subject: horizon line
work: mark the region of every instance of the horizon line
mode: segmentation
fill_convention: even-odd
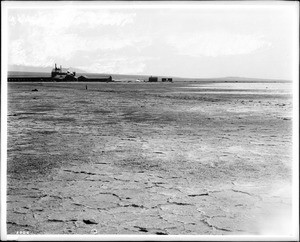
[[[267,78],[257,77],[237,76],[231,76],[211,77],[188,77],[178,76],[168,75],[144,74],[131,74],[113,73],[109,73],[89,72],[77,72],[76,70],[76,73],[84,74],[101,75],[111,75],[111,76],[115,75],[126,76],[130,77],[131,76],[148,76],[167,77],[185,79],[235,79],[233,78],[242,79],[254,79],[259,80],[257,79],[264,80],[273,80],[287,81],[291,82],[294,81],[290,79],[274,78]],[[6,72],[10,73],[8,72],[31,73],[47,73],[49,72],[41,71],[19,71],[9,70]],[[77,68],[69,67],[70,68],[76,69]]]

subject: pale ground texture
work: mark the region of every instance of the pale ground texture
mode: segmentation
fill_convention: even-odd
[[[31,234],[131,234],[192,235],[289,234],[291,218],[292,117],[292,99],[290,94],[255,93],[237,93],[222,89],[220,93],[200,93],[199,89],[191,88],[198,83],[111,83],[91,84],[87,84],[49,83],[9,83],[8,88],[8,154],[7,225],[9,234],[15,234],[19,231],[27,231]]]

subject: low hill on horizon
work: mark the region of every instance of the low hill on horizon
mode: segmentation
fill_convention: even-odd
[[[50,76],[50,73],[54,67],[54,65],[52,66],[45,66],[39,67],[33,66],[15,65],[8,65],[8,72],[20,72],[29,73],[27,72],[34,73],[49,73]],[[78,68],[68,67],[63,67],[69,69],[72,71],[83,73],[85,73],[87,72],[83,70]],[[59,65],[58,66],[59,68]]]

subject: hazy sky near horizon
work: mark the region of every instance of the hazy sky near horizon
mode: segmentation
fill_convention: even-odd
[[[233,76],[282,79],[292,79],[294,53],[297,49],[297,9],[295,4],[274,4],[267,7],[259,6],[221,6],[217,4],[210,6],[198,4],[193,7],[174,7],[170,4],[166,6],[136,8],[132,7],[120,8],[109,8],[107,4],[99,4],[93,8],[83,6],[79,8],[72,5],[53,8],[14,8],[8,10],[8,65],[51,66],[57,63],[66,67],[76,67],[89,72],[101,73],[165,75],[188,77],[220,77]]]

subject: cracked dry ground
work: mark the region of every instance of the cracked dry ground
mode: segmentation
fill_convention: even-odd
[[[138,84],[88,84],[88,91],[83,84],[50,83],[38,84],[10,83],[8,89],[8,161],[7,218],[8,234],[14,234],[20,231],[28,231],[32,234],[173,234],[197,234],[201,235],[226,234],[263,234],[281,232],[289,225],[291,213],[291,152],[292,144],[291,115],[292,103],[290,95],[233,95],[193,94],[182,91],[181,87],[187,87],[189,83],[157,84],[142,83]],[[39,92],[31,92],[36,87]]]

